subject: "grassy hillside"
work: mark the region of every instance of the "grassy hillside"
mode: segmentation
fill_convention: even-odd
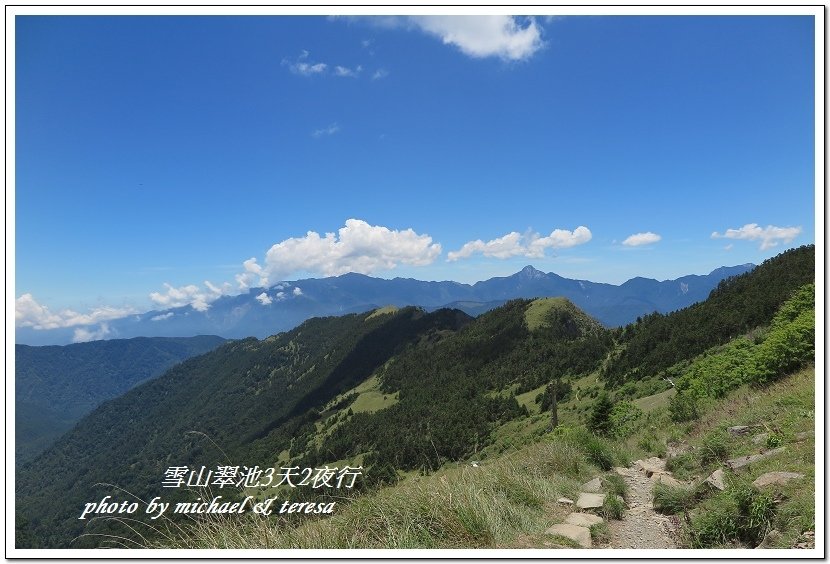
[[[606,460],[610,465],[626,465],[636,458],[673,451],[667,463],[678,477],[699,485],[719,463],[708,456],[716,437],[726,444],[720,456],[734,456],[752,451],[752,437],[725,438],[726,428],[735,425],[761,425],[759,431],[774,427],[788,453],[785,459],[767,461],[730,480],[730,488],[720,494],[698,486],[698,494],[678,494],[667,488],[657,489],[654,503],[669,514],[677,510],[682,524],[680,547],[753,547],[766,537],[769,547],[790,548],[802,538],[804,533],[815,529],[815,487],[813,430],[815,425],[814,368],[808,367],[762,389],[740,388],[716,403],[692,425],[672,423],[665,402],[652,403],[639,427],[623,441],[595,439],[576,428],[565,427],[537,438],[534,442],[487,460],[450,465],[428,476],[410,476],[397,485],[383,488],[341,506],[331,518],[304,518],[293,515],[262,518],[251,515],[236,520],[204,519],[187,528],[165,527],[165,536],[149,546],[168,548],[573,548],[567,540],[547,533],[549,526],[562,521],[569,510],[555,501],[561,497],[576,498],[580,485],[595,476],[611,476],[598,461]],[[763,472],[784,469],[805,474],[805,479],[765,491],[776,503],[755,528],[765,533],[751,543],[729,534],[738,529],[727,526],[743,518],[732,498],[748,492],[762,500],[764,493],[750,485]],[[596,531],[600,547],[608,533]]]

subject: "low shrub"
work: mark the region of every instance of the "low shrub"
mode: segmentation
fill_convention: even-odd
[[[655,510],[661,513],[668,514],[677,514],[693,507],[696,503],[695,492],[692,488],[671,486],[661,483],[654,485],[653,494],[653,505]]]
[[[605,518],[618,520],[622,519],[626,507],[625,503],[621,497],[617,495],[609,493],[606,496],[602,506],[601,511]]]

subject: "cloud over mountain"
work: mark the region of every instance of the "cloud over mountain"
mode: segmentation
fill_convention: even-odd
[[[711,238],[723,238],[756,241],[760,239],[761,243],[760,250],[766,250],[776,246],[781,242],[788,243],[794,240],[802,231],[802,227],[780,227],[769,225],[763,229],[756,223],[751,223],[737,229],[728,229],[722,234],[715,232],[712,233]]]
[[[529,232],[523,235],[515,231],[498,238],[485,242],[479,239],[464,244],[460,250],[447,253],[448,261],[453,262],[476,254],[480,254],[486,257],[504,259],[517,256],[522,256],[530,258],[542,258],[548,248],[566,248],[587,243],[592,237],[590,230],[584,226],[580,226],[572,231],[561,229],[555,229],[547,237],[542,237],[539,233]]]
[[[259,264],[256,258],[247,259],[243,264],[245,271],[235,277],[241,289],[257,285],[269,285],[281,281],[293,273],[302,272],[325,276],[333,276],[351,272],[366,274],[392,269],[401,264],[418,266],[432,263],[441,254],[441,245],[433,242],[430,236],[417,233],[411,229],[393,230],[386,227],[373,225],[358,219],[348,219],[337,233],[327,233],[323,236],[313,231],[308,231],[305,237],[293,237],[273,245],[266,253],[264,264]]]
[[[86,313],[79,313],[70,309],[53,312],[46,306],[38,303],[31,293],[25,293],[15,300],[15,325],[21,327],[30,327],[36,329],[50,329],[63,328],[81,325],[89,325],[126,316],[137,312],[132,308],[119,308],[108,306],[95,308]]]

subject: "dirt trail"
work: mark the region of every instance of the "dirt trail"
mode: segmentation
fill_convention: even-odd
[[[674,519],[655,512],[652,505],[652,490],[655,483],[636,463],[628,468],[617,468],[616,472],[622,476],[629,488],[627,501],[629,509],[625,511],[622,521],[610,521],[611,540],[606,548],[619,549],[647,549],[651,548],[664,549],[678,548],[675,539],[679,523]],[[656,461],[652,458],[649,462]]]

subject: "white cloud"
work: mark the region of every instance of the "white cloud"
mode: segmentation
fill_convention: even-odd
[[[487,242],[480,240],[471,241],[465,244],[457,251],[449,252],[447,256],[450,262],[469,257],[477,253],[488,257],[504,259],[516,256],[522,256],[530,258],[542,258],[548,248],[567,248],[586,243],[591,240],[592,235],[588,227],[580,226],[572,231],[561,229],[555,229],[549,236],[543,237],[534,232],[529,232],[523,235],[513,232]]]
[[[96,340],[102,340],[111,333],[110,329],[106,323],[100,323],[98,330],[83,328],[78,328],[74,330],[73,334],[72,343],[78,343]]]
[[[269,305],[272,303],[272,299],[264,292],[260,293],[262,294],[257,295],[255,299],[259,301],[263,306]]]
[[[285,292],[281,291],[280,291],[274,296],[276,297],[278,301],[281,301],[287,298]]]
[[[493,15],[478,16],[410,16],[409,21],[426,33],[439,37],[444,43],[454,45],[469,57],[480,58],[495,56],[505,60],[515,61],[528,59],[544,46],[542,39],[542,29],[533,18],[527,19],[524,23],[520,23],[515,16]]]
[[[259,277],[262,285],[277,283],[292,273],[305,272],[325,276],[333,276],[351,272],[366,274],[393,269],[399,264],[418,266],[430,264],[441,254],[441,245],[433,242],[428,235],[418,234],[411,229],[391,231],[388,227],[371,225],[362,220],[350,219],[335,233],[327,233],[323,236],[313,231],[308,231],[305,237],[290,238],[274,245],[267,251],[264,265],[258,265],[254,259],[245,262],[246,272],[236,276],[241,285],[250,282],[251,276]]]
[[[201,288],[196,285],[189,285],[178,287],[174,287],[168,283],[164,283],[166,290],[164,293],[158,292],[152,292],[149,296],[152,301],[160,306],[171,308],[189,305],[194,309],[201,312],[207,311],[211,303],[223,295],[229,293],[231,289],[230,284],[225,283],[219,288],[208,281],[204,281],[205,289]]]
[[[31,293],[25,293],[15,300],[15,322],[17,327],[30,327],[37,330],[63,328],[81,325],[90,325],[101,322],[124,317],[137,312],[132,308],[116,308],[108,306],[104,306],[93,309],[87,313],[80,313],[67,309],[57,312],[52,312],[48,307],[37,302]]]
[[[651,244],[659,242],[661,240],[661,236],[652,232],[642,232],[640,233],[633,234],[626,238],[622,243],[624,245],[633,247]]]
[[[780,242],[789,243],[802,232],[802,227],[780,227],[769,225],[765,228],[761,228],[757,223],[750,223],[738,229],[728,229],[722,234],[715,232],[712,233],[711,238],[721,238],[756,241],[761,240],[760,250],[765,250],[777,246]]]
[[[375,71],[372,76],[372,80],[378,80],[386,77],[390,74],[387,70],[383,69],[379,69]]]
[[[327,127],[315,130],[311,133],[312,137],[318,138],[324,136],[329,136],[339,132],[340,128],[337,123],[333,123]]]
[[[172,312],[168,312],[164,314],[161,314],[151,317],[150,321],[162,321],[167,319],[173,316],[175,314]]]
[[[356,78],[363,70],[361,65],[359,65],[354,69],[338,65],[335,68],[335,75],[339,77],[347,77]]]
[[[324,73],[329,66],[325,63],[318,63],[310,62],[309,59],[310,53],[304,49],[297,58],[293,60],[286,58],[282,60],[281,64],[288,67],[291,72],[303,76],[311,76]]]
[[[292,293],[293,293],[294,296],[299,296],[303,295],[303,293],[300,287],[295,287]]]

